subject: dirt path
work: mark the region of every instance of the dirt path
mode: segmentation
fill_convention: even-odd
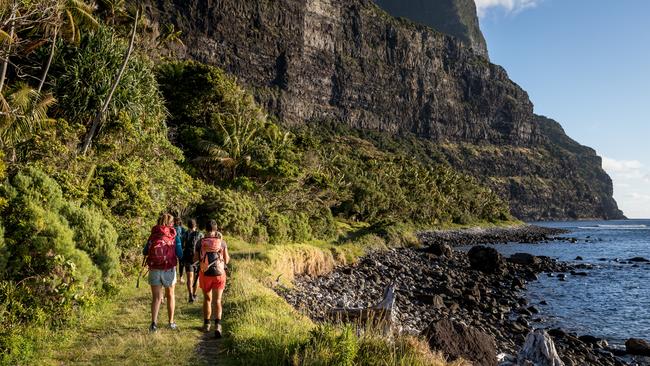
[[[167,316],[165,303],[162,307],[159,319],[160,329],[155,335],[148,332],[150,321],[150,293],[145,281],[138,290],[133,285],[125,288],[110,303],[100,306],[98,310],[80,320],[81,325],[78,329],[67,331],[60,342],[52,347],[44,364],[55,365],[83,364],[94,365],[141,365],[145,364],[176,365],[230,365],[235,363],[225,353],[222,346],[223,340],[216,340],[213,333],[204,333],[200,330],[202,325],[201,294],[197,303],[191,304],[187,303],[187,290],[183,284],[176,285],[176,322],[180,330],[173,331],[166,328]]]

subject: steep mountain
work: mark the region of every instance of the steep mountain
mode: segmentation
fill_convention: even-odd
[[[375,0],[378,5],[392,15],[398,17],[404,17],[416,22],[430,27],[458,38],[473,49],[478,54],[488,58],[487,44],[480,29],[474,0],[438,0],[434,1],[420,0]]]
[[[429,159],[447,161],[459,169],[473,174],[510,200],[513,213],[523,219],[596,218],[622,218],[613,198],[611,181],[601,167],[600,159],[593,150],[579,145],[566,136],[557,123],[535,115],[527,93],[509,79],[505,70],[479,55],[462,40],[401,18],[393,18],[370,0],[235,0],[205,1],[166,0],[147,3],[146,12],[152,21],[150,30],[155,37],[159,29],[170,24],[180,31],[184,45],[175,50],[175,55],[222,67],[252,89],[260,103],[289,127],[334,120],[354,128],[380,131],[401,136],[414,135],[429,145]],[[453,7],[461,2],[448,2]]]

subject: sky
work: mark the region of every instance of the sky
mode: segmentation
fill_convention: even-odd
[[[650,218],[650,0],[476,0],[481,28],[486,38],[491,61],[504,67],[512,79],[528,92],[536,113],[552,118],[561,123],[568,135],[580,143],[594,148],[603,159],[603,167],[612,177],[614,184],[614,196],[620,207],[629,218]]]

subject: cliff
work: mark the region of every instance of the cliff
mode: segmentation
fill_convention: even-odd
[[[390,17],[370,0],[235,0],[207,1],[162,0],[148,3],[146,10],[155,33],[157,24],[173,24],[180,32],[185,46],[175,50],[178,57],[193,59],[222,67],[252,89],[260,102],[288,126],[324,121],[339,121],[355,128],[376,130],[398,135],[412,134],[435,145],[445,159],[461,170],[470,172],[491,185],[502,195],[510,200],[513,212],[522,219],[577,218],[595,217],[612,218],[622,217],[612,197],[611,182],[600,166],[600,160],[592,150],[571,143],[560,128],[533,114],[533,107],[526,92],[509,79],[504,69],[489,62],[459,39],[403,19]],[[483,155],[462,157],[456,153],[459,146],[470,147]]]
[[[438,0],[434,1],[420,0],[375,0],[378,5],[392,15],[398,17],[404,17],[416,22],[430,27],[443,33],[451,35],[459,39],[464,43],[469,46],[478,54],[488,58],[487,44],[480,29],[476,8],[474,0]]]

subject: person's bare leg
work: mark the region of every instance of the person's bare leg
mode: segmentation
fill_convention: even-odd
[[[194,282],[194,274],[195,273],[186,271],[187,277],[187,281],[186,285],[190,299],[191,298],[194,294],[192,287]]]
[[[162,286],[151,286],[152,297],[151,308],[151,319],[153,323],[157,323],[157,320],[160,307],[162,299]]]
[[[167,299],[167,307],[169,319],[169,324],[174,323],[175,298],[174,293],[174,286],[170,286],[172,287],[165,288],[165,291]]]
[[[212,293],[214,298],[215,318],[216,319],[220,320],[222,316],[222,295],[224,290],[222,289],[214,289]]]
[[[211,317],[212,309],[212,291],[203,291],[203,309],[204,319],[208,319],[208,321]]]
[[[222,328],[221,323],[222,309],[221,298],[222,300],[223,289],[214,289],[212,293],[214,298],[215,316],[215,335],[218,339],[222,337]]]

